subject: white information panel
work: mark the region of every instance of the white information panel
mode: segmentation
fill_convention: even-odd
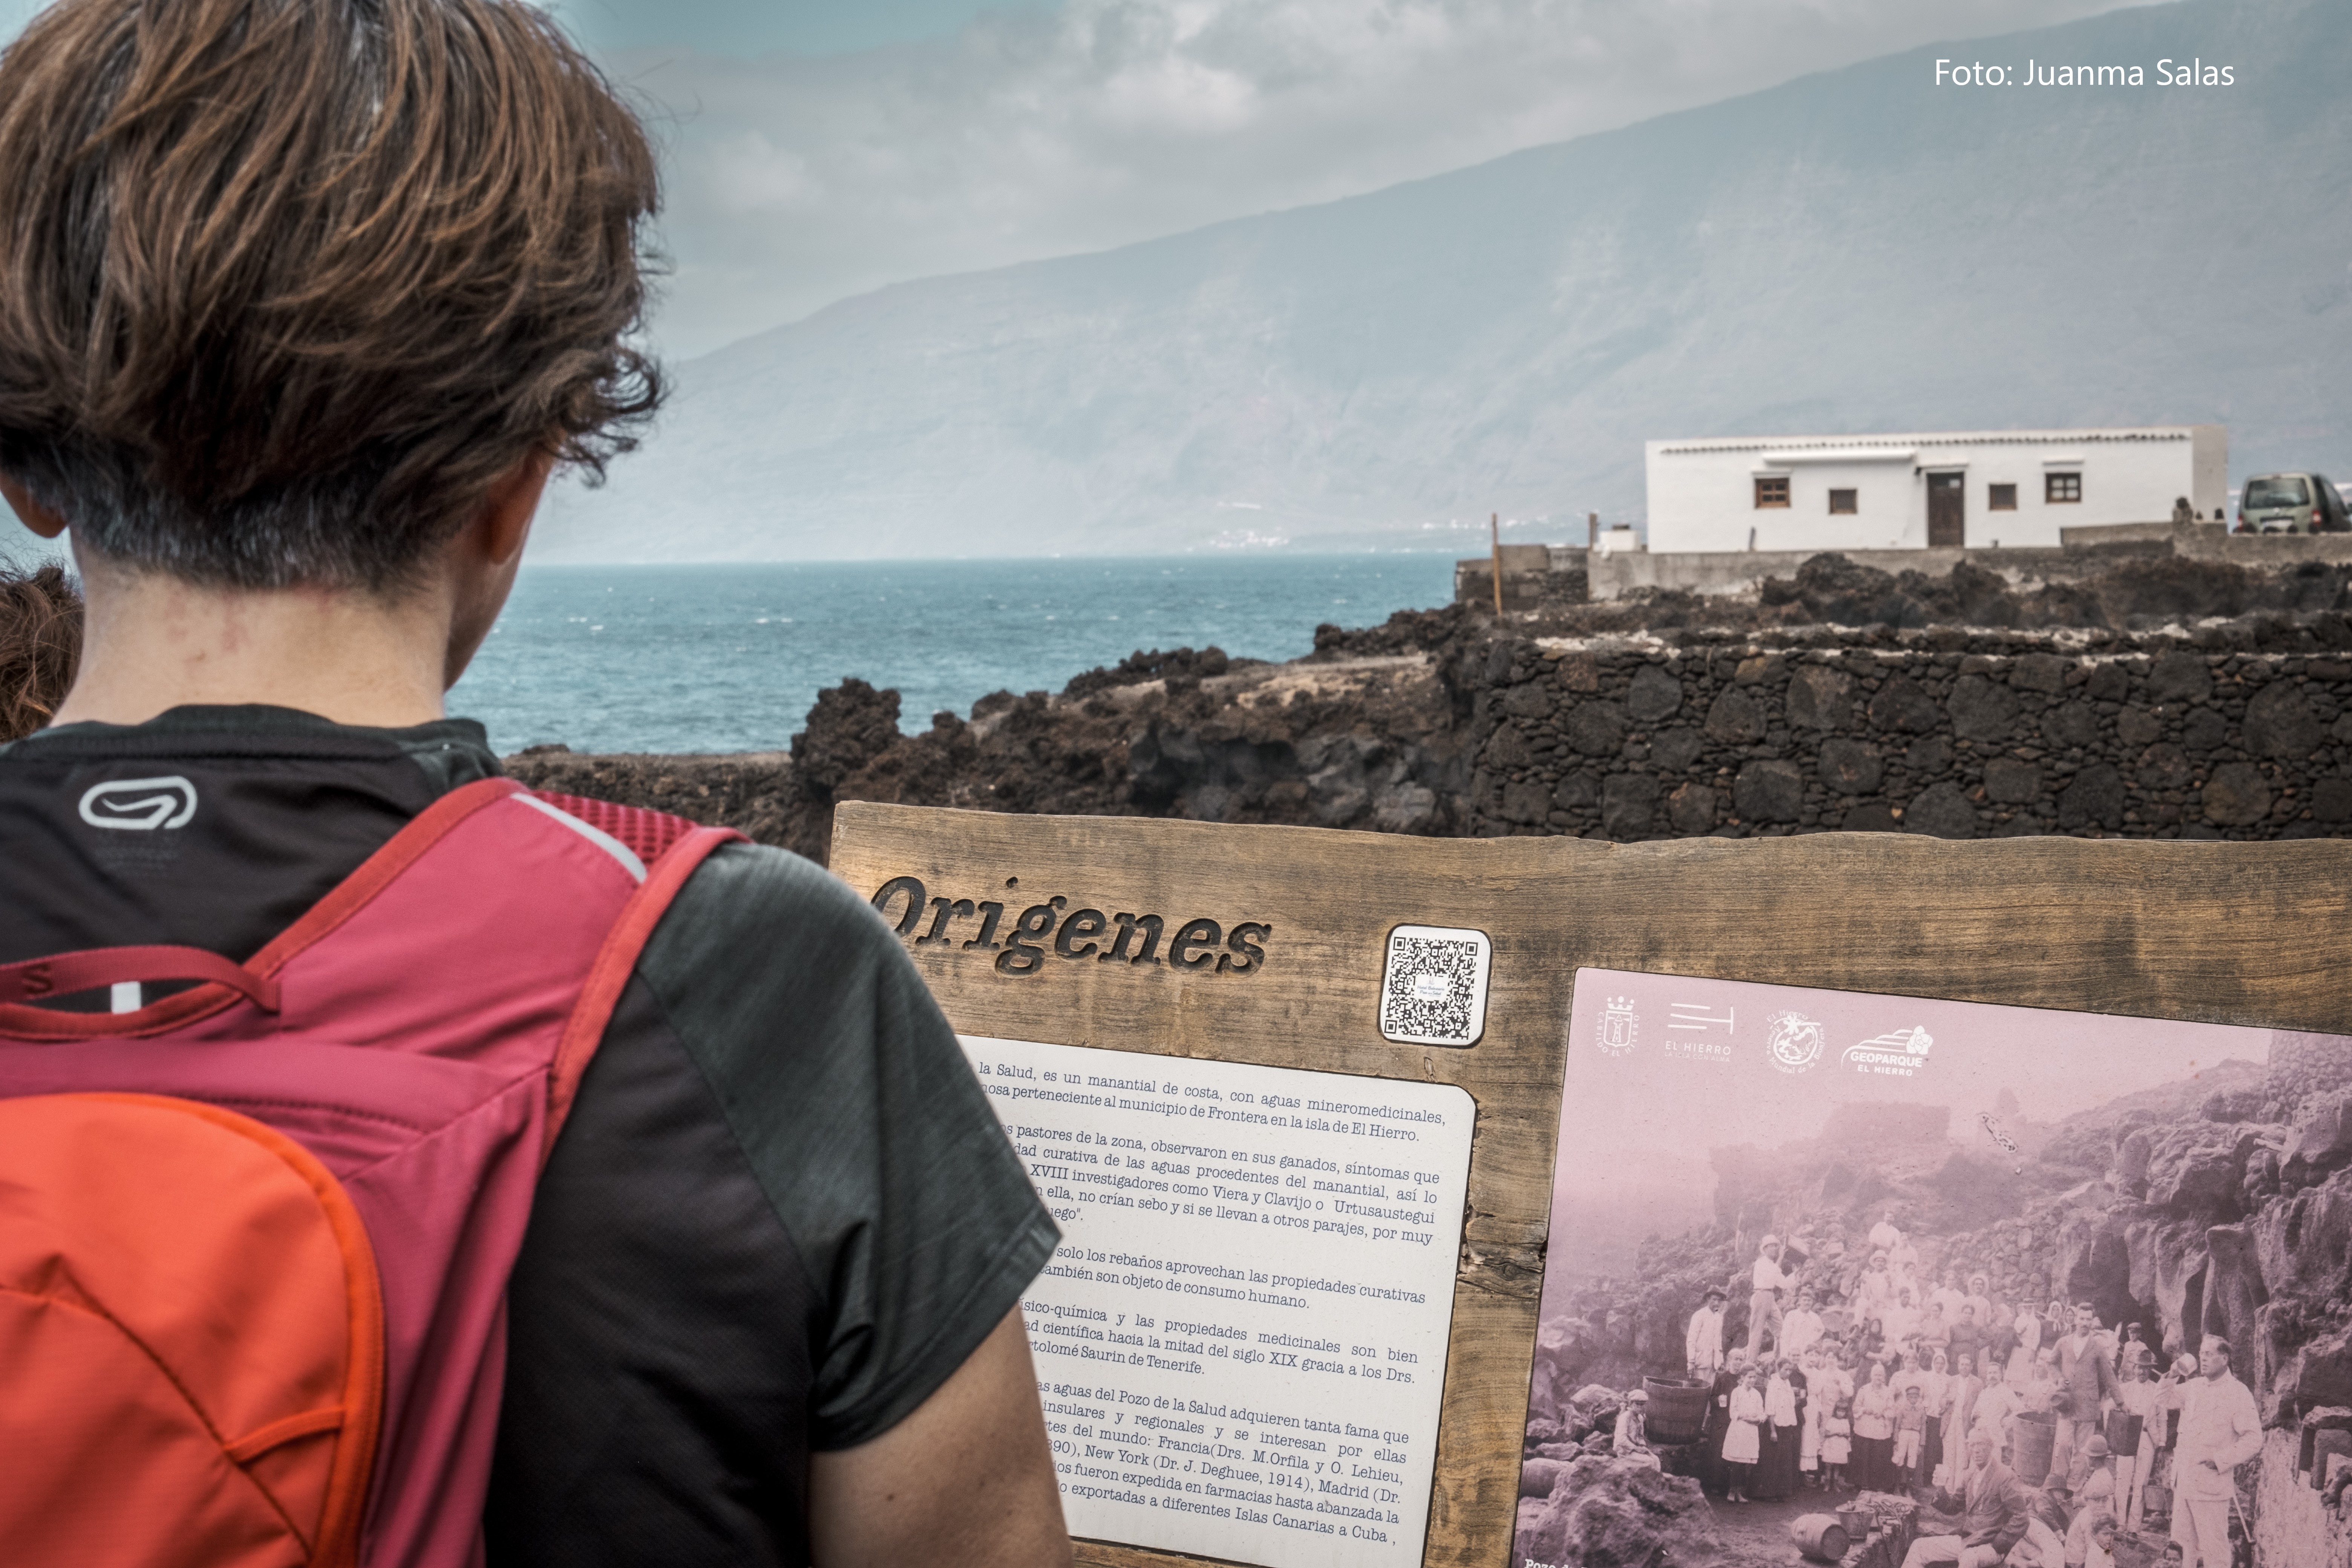
[[[1475,1108],[1468,1094],[1451,1086],[969,1037],[962,1042],[985,1090],[1064,1231],[1065,1242],[1023,1302],[1070,1530],[1077,1536],[1284,1568],[1420,1563],[1425,1535]]]

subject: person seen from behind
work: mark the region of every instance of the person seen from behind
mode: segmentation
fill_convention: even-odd
[[[380,1005],[423,1015],[470,984],[490,1005],[446,1021],[456,1048],[496,1039],[509,1009],[591,1021],[584,1073],[562,1102],[485,1099],[513,1121],[454,1123],[447,1142],[562,1131],[526,1148],[512,1235],[419,1210],[373,1232],[390,1331],[362,1561],[401,1568],[692,1563],[1066,1565],[1071,1555],[1018,1300],[1058,1239],[943,1018],[893,936],[852,891],[786,852],[698,835],[690,877],[666,872],[675,820],[525,795],[502,779],[482,728],[443,706],[506,601],[551,475],[601,472],[659,405],[660,374],[639,350],[656,162],[637,118],[544,13],[513,0],[58,0],[0,54],[0,495],[37,534],[70,539],[88,607],[78,669],[52,714],[16,695],[0,792],[0,1114],[76,1089],[170,1093],[159,1079],[210,1068],[171,1044],[218,1001],[257,1042],[328,987],[325,969],[271,968],[285,933],[387,970]],[[0,1358],[0,1532],[12,1564],[124,1560],[40,1542],[107,1541],[108,1485],[40,1494],[49,1437]],[[602,976],[601,952],[627,952],[595,1014],[499,986],[505,961],[569,931],[575,886],[627,910],[658,886],[658,921],[602,949],[603,925],[543,958],[549,974]],[[436,1067],[389,1034],[300,1058],[325,1100]],[[469,896],[388,925],[404,879],[463,873],[436,847],[478,826],[503,855]],[[289,1104],[230,1107],[325,1170],[368,1215],[370,1172]],[[184,967],[59,995],[35,983],[53,954],[101,954],[73,974],[134,963],[125,949]],[[473,1270],[409,1276],[408,1220],[447,1225]],[[49,679],[73,658],[58,619],[26,668]],[[249,1437],[289,1453],[340,1415]],[[0,1179],[0,1233],[22,1219]]]

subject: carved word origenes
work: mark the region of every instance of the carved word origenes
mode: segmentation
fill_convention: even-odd
[[[994,970],[1007,975],[1036,974],[1049,958],[1167,966],[1184,971],[1244,974],[1262,969],[1274,928],[1264,922],[1244,921],[1226,928],[1214,919],[1194,918],[1172,928],[1159,913],[1106,912],[1091,906],[1069,910],[1070,899],[1058,894],[1023,909],[1007,927],[1005,900],[931,897],[919,878],[900,875],[884,883],[872,897],[871,903],[914,946],[955,944],[961,948],[994,952]]]

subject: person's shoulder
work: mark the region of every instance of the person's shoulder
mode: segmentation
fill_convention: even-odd
[[[852,889],[820,866],[783,848],[732,842],[713,851],[679,890],[645,949],[639,972],[667,997],[708,996],[712,986],[739,998],[788,992],[796,1003],[872,994],[873,986],[919,985],[903,946],[879,914]]]
[[[952,1039],[898,936],[871,906],[825,869],[788,850],[732,842],[713,851],[681,888],[639,956],[637,973],[650,986],[690,1054],[729,1086],[744,1073],[764,1083],[821,1063],[845,1068],[851,1058],[872,1059],[877,1050],[919,1048],[933,1037],[952,1049]]]
[[[824,1329],[812,1349],[811,1443],[824,1450],[852,1447],[888,1429],[942,1384],[1011,1309],[1055,1247],[1058,1234],[944,1017],[896,931],[856,891],[810,861],[772,847],[731,843],[715,851],[687,883],[644,951],[637,973],[719,1105],[737,1150],[824,1296]]]
[[[767,941],[786,937],[877,949],[897,945],[888,927],[868,903],[824,868],[792,851],[770,846],[738,842],[720,846],[694,873],[674,900],[669,919],[693,922],[702,933],[716,937],[750,930]]]

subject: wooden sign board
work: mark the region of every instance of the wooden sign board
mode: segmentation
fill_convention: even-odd
[[[868,897],[897,882],[883,906],[957,1030],[966,1036],[1402,1080],[1464,1090],[1475,1112],[1421,1563],[1499,1568],[1510,1552],[1575,971],[1590,967],[2352,1034],[2352,989],[2341,984],[2352,844],[2182,844],[2053,838],[1957,843],[1885,834],[1615,845],[1563,837],[1455,840],[1138,819],[1025,816],[845,803],[837,808],[832,868]],[[1481,932],[1492,946],[1482,1026],[1466,1047],[1398,1041],[1381,1026],[1382,974],[1398,927]],[[1131,1566],[1200,1561],[1184,1553],[1081,1540],[1080,1563]],[[1065,921],[1095,910],[1062,945]],[[1026,912],[1033,937],[1008,949]]]

